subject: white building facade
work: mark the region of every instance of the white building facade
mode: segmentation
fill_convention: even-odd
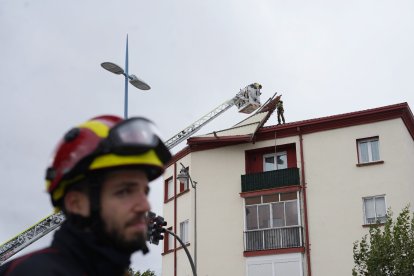
[[[367,233],[369,224],[383,221],[388,207],[397,213],[408,204],[414,205],[414,117],[407,103],[268,127],[260,127],[248,135],[234,128],[209,135],[190,138],[187,147],[176,154],[165,172],[164,217],[170,228],[186,243],[191,255],[195,257],[198,275],[284,276],[337,275],[350,275],[353,265],[352,249],[353,243]],[[165,238],[163,258],[163,276],[192,275],[190,264],[183,249],[173,236]],[[182,167],[188,167],[192,179],[196,181],[197,197],[195,201],[195,191],[190,184],[179,182],[176,178]],[[195,242],[195,208],[197,219],[196,230],[197,239]]]

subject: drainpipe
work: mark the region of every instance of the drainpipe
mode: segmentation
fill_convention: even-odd
[[[303,194],[304,208],[304,215],[305,233],[306,239],[305,243],[305,247],[307,262],[307,271],[308,271],[307,275],[310,276],[312,275],[311,271],[310,252],[309,232],[308,225],[308,221],[307,200],[307,195],[306,191],[307,189],[307,185],[305,177],[305,166],[304,162],[303,143],[303,139],[300,127],[298,127],[297,130],[299,133],[300,146],[301,166],[301,173]]]

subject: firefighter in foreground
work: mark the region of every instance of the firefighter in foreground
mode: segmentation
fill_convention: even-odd
[[[151,210],[147,197],[150,189],[148,183],[163,174],[165,164],[171,159],[171,154],[159,137],[152,122],[144,118],[132,118],[125,120],[115,116],[101,116],[92,119],[68,131],[56,148],[52,163],[46,173],[47,190],[51,197],[52,204],[56,209],[64,212],[66,220],[55,234],[51,246],[16,259],[0,267],[0,275],[125,275],[130,263],[131,253],[141,250],[144,254],[148,252],[147,243],[147,213]]]

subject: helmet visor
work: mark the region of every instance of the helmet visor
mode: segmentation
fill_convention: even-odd
[[[123,121],[111,129],[108,135],[108,137],[105,143],[105,151],[122,155],[132,155],[142,153],[152,149],[156,148],[161,141],[159,135],[159,131],[153,123],[147,119],[138,117],[134,117]]]

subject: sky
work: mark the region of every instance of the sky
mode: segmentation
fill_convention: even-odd
[[[253,82],[262,83],[262,102],[277,93],[282,95],[287,123],[405,102],[414,107],[414,2],[410,0],[353,0],[343,1],[265,0],[153,1],[131,0],[110,1],[82,0],[64,1],[0,0],[0,188],[0,244],[32,225],[53,211],[44,184],[44,175],[56,143],[68,129],[96,115],[111,114],[123,116],[124,102],[124,79],[103,69],[99,65],[106,60],[125,67],[125,44],[127,33],[129,38],[129,72],[138,76],[153,88],[147,92],[129,86],[129,116],[143,116],[152,119],[158,126],[166,140],[236,94],[240,89]],[[151,246],[151,253],[145,256],[134,253],[132,267],[142,271],[148,269],[161,273],[161,246]],[[246,117],[233,107],[201,130],[199,134],[230,127]],[[162,214],[163,180],[159,179],[152,183],[151,204],[156,214]],[[25,249],[22,254],[45,246],[52,240],[50,234]],[[277,119],[273,116],[267,125],[275,124]],[[172,151],[185,147],[185,142]]]

